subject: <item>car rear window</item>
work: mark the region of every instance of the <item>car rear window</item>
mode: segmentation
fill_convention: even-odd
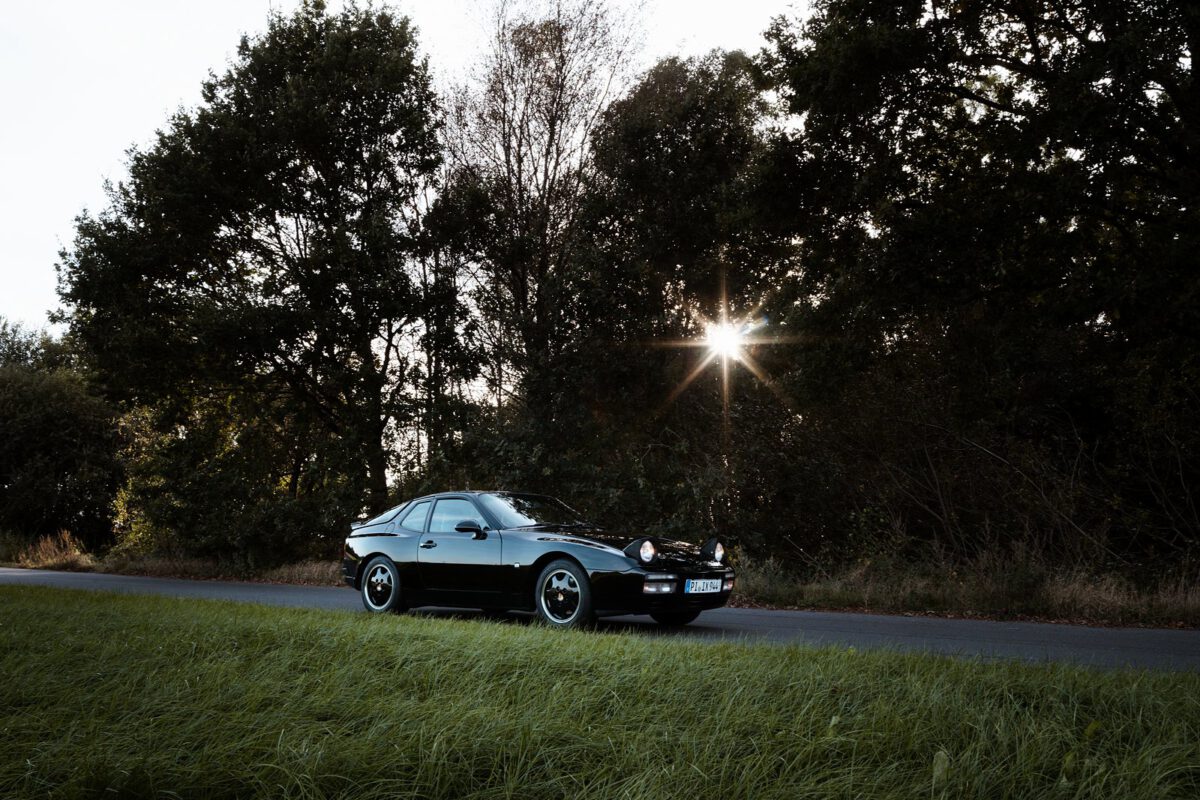
[[[402,504],[386,511],[376,517],[369,520],[362,524],[363,527],[384,523],[388,522],[396,516],[398,512],[405,508],[406,504]]]
[[[421,532],[424,530],[425,522],[431,503],[427,500],[416,503],[401,519],[399,523],[402,528],[416,532]]]

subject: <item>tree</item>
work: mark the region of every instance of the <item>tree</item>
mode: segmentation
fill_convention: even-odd
[[[0,318],[0,530],[10,531],[27,540],[67,529],[92,548],[110,543],[112,502],[123,473],[117,459],[118,440],[114,409],[92,391],[80,374],[63,367],[68,358],[64,345],[44,333],[31,333]]]
[[[443,204],[446,229],[481,272],[481,286],[473,299],[493,332],[494,392],[505,392],[504,364],[513,366],[532,414],[549,423],[549,400],[555,378],[553,364],[574,324],[568,274],[579,236],[578,223],[591,165],[591,136],[601,115],[622,84],[631,44],[600,0],[577,0],[524,9],[502,1],[495,10],[493,31],[475,85],[461,88],[452,100],[446,147],[453,174]]]
[[[12,323],[0,316],[0,366],[15,366],[45,370],[73,367],[77,355],[69,344],[60,339],[55,338],[45,331],[29,331],[19,323]]]
[[[756,213],[757,174],[767,153],[763,130],[769,109],[757,86],[754,65],[745,54],[716,52],[694,59],[667,58],[652,66],[625,94],[607,107],[593,135],[593,167],[581,224],[585,242],[578,250],[570,288],[575,300],[578,333],[568,340],[570,380],[561,381],[556,416],[573,419],[561,447],[592,438],[597,452],[572,460],[603,474],[576,474],[574,491],[599,484],[619,486],[605,497],[605,509],[621,508],[682,534],[701,523],[726,531],[738,530],[744,508],[730,509],[738,485],[738,460],[722,449],[725,425],[719,372],[710,369],[681,394],[679,390],[705,354],[702,349],[662,346],[682,340],[700,341],[705,320],[717,320],[728,302],[735,314],[748,312],[777,277],[787,244],[775,241]],[[748,383],[738,395],[738,441],[750,453],[761,443],[743,438],[749,419],[778,420],[778,404]]]
[[[352,444],[334,437],[324,425],[289,398],[264,398],[244,393],[192,399],[185,413],[169,406],[141,407],[124,414],[120,422],[122,445],[120,456],[127,478],[116,497],[114,531],[118,553],[210,558],[237,568],[259,569],[306,558],[334,558],[339,553],[346,526],[362,502],[361,487],[346,479],[344,468]]]
[[[588,224],[613,267],[595,264],[597,285],[612,285],[610,280],[636,276],[645,283],[609,290],[614,301],[650,303],[644,314],[632,310],[614,316],[617,321],[662,321],[663,314],[701,313],[709,319],[718,317],[723,279],[734,302],[753,301],[763,293],[783,252],[770,241],[754,214],[756,175],[766,150],[762,129],[770,111],[759,90],[753,63],[743,52],[714,52],[699,59],[664,58],[645,73],[627,94],[611,104],[605,111],[593,137],[596,169],[591,184]],[[681,335],[677,322],[659,331],[660,336]],[[646,337],[654,331],[642,330],[636,335]]]
[[[777,137],[777,168],[771,177],[777,219],[797,238],[802,269],[783,297],[785,312],[811,343],[787,385],[806,407],[806,418],[836,432],[835,461],[857,478],[843,495],[896,520],[907,533],[961,551],[1012,538],[1033,538],[1057,553],[1117,553],[1127,557],[1200,540],[1192,490],[1196,478],[1197,295],[1197,89],[1191,55],[1200,36],[1200,12],[1188,2],[970,2],[951,5],[834,0],[821,3],[807,25],[776,22],[762,67],[793,116],[792,132]]]
[[[240,392],[268,403],[285,396],[350,447],[343,469],[367,485],[366,507],[385,506],[392,438],[396,425],[412,412],[406,393],[413,337],[418,335],[424,297],[413,281],[413,259],[420,250],[420,201],[439,165],[437,104],[407,20],[350,4],[338,15],[329,15],[321,2],[307,2],[291,18],[274,14],[264,35],[243,40],[228,71],[205,82],[201,106],[175,115],[148,150],[131,152],[128,181],[109,190],[110,208],[98,216],[80,216],[74,248],[62,255],[61,280],[72,332],[94,353],[107,387],[138,404]]]

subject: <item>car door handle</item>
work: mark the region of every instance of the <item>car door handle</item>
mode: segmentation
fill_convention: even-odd
[[[429,540],[420,544],[420,547],[424,549],[430,549],[436,547],[437,545],[436,541]]]

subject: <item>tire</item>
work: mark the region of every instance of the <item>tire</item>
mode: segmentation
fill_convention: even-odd
[[[534,586],[534,603],[538,618],[546,625],[556,628],[583,628],[594,622],[592,595],[589,579],[583,569],[575,562],[562,559],[551,562],[543,569]]]
[[[385,556],[377,556],[368,563],[364,571],[361,584],[360,595],[366,610],[372,613],[398,613],[405,610],[398,571],[394,563]]]
[[[702,613],[698,611],[673,611],[655,612],[651,613],[651,617],[661,625],[668,626],[681,626],[686,625],[692,622]]]

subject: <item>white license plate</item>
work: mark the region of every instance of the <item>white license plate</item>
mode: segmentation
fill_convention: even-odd
[[[685,593],[712,593],[721,591],[722,580],[718,579],[690,579],[685,582]]]

